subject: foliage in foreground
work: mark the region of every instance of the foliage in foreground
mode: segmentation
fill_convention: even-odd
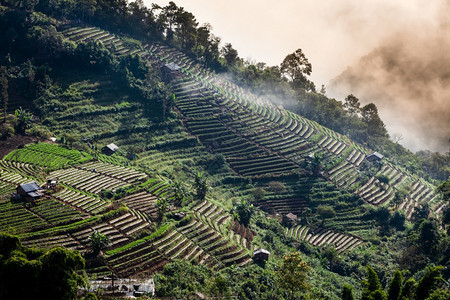
[[[85,268],[85,262],[79,252],[65,249],[61,247],[54,248],[47,251],[27,248],[22,246],[19,238],[8,234],[0,233],[0,299],[36,299],[36,295],[45,295],[45,299],[76,299],[78,286],[85,284],[84,277],[77,273]]]

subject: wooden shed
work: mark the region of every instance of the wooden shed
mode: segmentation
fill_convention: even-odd
[[[287,214],[283,215],[282,222],[284,225],[289,227],[294,225],[294,224],[297,220],[297,215],[294,214],[290,212]]]
[[[375,152],[367,156],[366,157],[365,159],[370,162],[378,162],[382,160],[383,156],[383,155],[377,152]]]
[[[180,66],[176,64],[171,62],[171,63],[164,64],[161,68],[161,70],[163,81],[168,82],[169,82],[181,76],[181,68]]]
[[[115,153],[119,148],[118,146],[113,143],[112,143],[110,144],[109,144],[102,148],[102,153],[106,154],[107,155],[111,155]]]
[[[269,256],[270,256],[270,252],[269,251],[262,248],[259,248],[253,252],[253,260],[256,261],[263,261],[268,260]]]
[[[17,187],[17,194],[18,194],[23,198],[28,200],[32,200],[40,198],[43,194],[42,195],[43,189],[35,182],[29,182],[31,183],[22,184]]]

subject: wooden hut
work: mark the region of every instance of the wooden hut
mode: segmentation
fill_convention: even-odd
[[[365,159],[370,162],[380,162],[382,160],[383,156],[383,155],[377,152],[375,152],[367,156],[366,157]]]
[[[111,155],[113,155],[119,148],[118,146],[113,143],[112,143],[110,144],[109,144],[102,148],[102,153],[103,153],[110,156]]]
[[[18,194],[23,198],[27,200],[34,200],[40,198],[43,194],[42,195],[43,189],[35,182],[29,182],[31,183],[21,184],[17,187],[17,194]]]
[[[171,62],[171,63],[164,64],[161,68],[162,78],[165,83],[169,82],[181,76],[181,68],[180,66],[176,64]]]
[[[269,256],[270,256],[270,252],[262,248],[259,248],[253,252],[253,260],[256,261],[263,261],[268,260]]]

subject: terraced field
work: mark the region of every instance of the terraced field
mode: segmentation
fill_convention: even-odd
[[[378,175],[387,172],[393,176],[394,181],[384,186],[374,176],[364,182],[360,175],[359,168],[365,158],[372,151],[352,142],[348,138],[297,115],[274,106],[262,99],[256,97],[231,83],[223,81],[216,75],[204,70],[173,49],[158,45],[145,47],[161,62],[172,62],[181,66],[183,77],[174,83],[177,105],[183,115],[187,129],[215,152],[223,154],[233,169],[240,175],[253,177],[266,176],[275,176],[294,172],[303,167],[302,163],[311,155],[317,153],[322,156],[323,176],[341,188],[353,190],[368,203],[375,205],[389,205],[393,198],[399,183],[413,185],[414,179],[405,170],[397,169],[389,162],[385,162],[379,170]],[[434,196],[431,186],[421,185],[422,190],[419,194],[412,192],[410,197],[403,199],[407,204],[400,206],[410,218],[410,198],[415,199],[413,203],[430,202],[435,210],[439,208],[431,200]],[[418,189],[414,185],[412,190]]]
[[[52,195],[54,197],[59,200],[64,202],[80,210],[89,214],[97,214],[101,212],[110,205],[110,201],[105,201],[99,198],[88,195],[74,189],[64,188],[64,189]]]
[[[2,191],[3,198],[0,202],[0,231],[12,234],[19,234],[25,232],[29,232],[45,228],[49,226],[47,222],[38,215],[33,212],[25,206],[20,202],[16,202],[10,201],[6,195],[8,195],[10,191]],[[15,185],[14,188],[15,191]]]
[[[50,174],[51,177],[56,178],[61,182],[65,184],[86,192],[94,194],[98,193],[102,190],[113,190],[130,186],[129,182],[114,176],[108,175],[105,173],[98,173],[95,169],[87,170],[80,168],[72,168],[68,169],[58,170],[51,173]]]
[[[444,207],[434,192],[434,187],[385,159],[379,164],[372,165],[378,172],[367,175],[363,167],[366,156],[373,152],[344,136],[307,119],[278,107],[263,99],[254,95],[195,63],[179,51],[160,44],[149,44],[142,47],[128,50],[119,49],[115,54],[135,53],[148,60],[156,69],[167,63],[174,63],[180,67],[180,76],[170,83],[176,96],[176,105],[185,126],[189,133],[199,139],[209,152],[223,156],[236,175],[252,178],[254,182],[265,182],[299,173],[308,173],[311,158],[316,154],[321,157],[321,177],[335,185],[336,190],[345,190],[353,193],[363,199],[365,203],[376,206],[389,206],[391,210],[403,210],[409,219],[420,204],[428,203],[434,212],[439,213]],[[312,203],[318,203],[320,199],[307,191],[298,190],[298,184],[287,182],[288,190],[280,194],[269,192],[259,204],[261,208],[269,212],[284,214],[291,212],[300,215]],[[343,208],[338,211],[336,216],[325,223],[332,228],[346,229],[352,232],[370,229],[374,224],[362,219],[361,211],[353,208]],[[97,40],[101,35],[96,29],[72,29],[68,31],[67,37],[75,41],[79,38]],[[150,154],[152,159],[158,158],[160,165],[164,165],[163,154],[155,151],[155,154],[146,153],[139,161],[144,163],[146,155]],[[400,189],[407,190],[408,194],[402,200],[400,204],[394,204],[393,200]],[[176,149],[171,155],[185,160],[185,153]],[[389,177],[389,183],[382,183],[376,178],[381,175]],[[335,192],[318,192],[324,197],[332,197]]]
[[[11,152],[3,158],[6,161],[29,164],[28,165],[48,167],[54,169],[64,167],[64,166],[78,163],[86,161],[92,158],[89,154],[75,150],[71,150],[51,144],[43,143],[38,143]]]
[[[89,219],[93,221],[82,224],[81,226],[66,230],[63,227],[60,231],[57,227],[53,227],[54,233],[45,231],[41,234],[40,232],[35,232],[31,235],[26,235],[22,236],[23,243],[26,245],[31,245],[41,247],[53,247],[58,245],[62,245],[69,248],[79,250],[83,252],[90,249],[88,237],[92,234],[94,230],[99,232],[107,236],[111,242],[109,249],[113,249],[123,245],[133,240],[133,236],[151,225],[149,223],[127,212],[120,215],[120,216],[108,219],[103,222],[98,222],[97,219]]]
[[[252,193],[246,186],[249,182],[265,191],[265,195],[256,204],[268,213],[284,215],[290,212],[308,218],[321,204],[336,207],[335,215],[323,221],[320,228],[300,225],[286,230],[286,234],[317,247],[333,246],[340,253],[355,249],[364,242],[356,233],[373,228],[374,223],[363,218],[362,203],[403,210],[409,219],[420,204],[428,203],[437,214],[442,210],[443,204],[435,194],[433,186],[386,160],[371,166],[377,170],[369,175],[364,168],[366,156],[373,152],[341,135],[252,94],[195,63],[180,52],[159,44],[134,46],[119,37],[99,29],[71,27],[62,32],[67,38],[77,43],[93,40],[101,42],[117,55],[140,55],[156,68],[170,62],[181,67],[179,78],[171,82],[177,112],[184,130],[167,131],[166,140],[159,140],[150,134],[156,129],[139,104],[122,95],[113,103],[90,96],[100,89],[115,89],[106,83],[79,82],[77,88],[86,100],[66,103],[70,109],[54,112],[58,125],[54,134],[60,134],[69,129],[75,119],[81,124],[80,137],[94,132],[97,145],[115,142],[126,151],[133,148],[137,136],[148,143],[137,154],[133,164],[141,167],[141,171],[128,167],[129,161],[119,155],[110,157],[93,150],[89,153],[44,143],[34,144],[11,152],[0,161],[0,230],[19,235],[25,245],[44,247],[64,246],[84,252],[89,251],[89,237],[95,230],[109,237],[111,244],[104,250],[105,264],[88,270],[91,274],[99,276],[113,273],[120,278],[153,273],[174,259],[181,259],[205,265],[217,270],[233,265],[242,266],[251,263],[250,253],[254,249],[253,238],[255,233],[234,221],[226,205],[208,196],[204,201],[194,201],[184,208],[185,217],[178,221],[169,213],[178,209],[170,204],[167,210],[171,219],[160,227],[156,205],[159,199],[172,200],[171,181],[164,177],[179,170],[191,171],[195,166],[206,163],[195,158],[201,155],[225,159],[224,167],[213,174],[226,174],[230,183],[215,182],[219,188],[234,192],[239,189],[235,198]],[[47,176],[58,179],[61,188],[32,203],[11,200],[10,195],[20,183],[42,180]],[[311,160],[320,156],[321,173],[313,175]],[[400,189],[408,191],[407,196],[395,207],[393,200]],[[112,192],[113,198],[104,200],[104,192]],[[380,176],[388,177],[388,183],[379,182]],[[88,103],[90,111],[82,110]],[[246,184],[232,183],[236,179]],[[275,182],[283,188],[273,188]],[[109,124],[106,131],[101,123]]]
[[[346,234],[341,233],[326,229],[319,229],[313,230],[307,226],[300,225],[286,230],[286,234],[290,235],[296,239],[301,241],[305,241],[314,246],[321,247],[332,246],[340,253],[345,251],[349,251],[363,244],[363,240],[358,237],[352,235]]]
[[[128,167],[110,164],[99,161],[89,161],[69,167],[65,164],[59,164],[67,168],[51,171],[48,176],[58,179],[60,189],[33,202],[11,201],[8,196],[15,191],[17,184],[30,181],[42,170],[38,167],[20,162],[0,161],[2,199],[0,203],[0,230],[19,235],[25,245],[48,248],[59,246],[63,246],[83,252],[89,251],[90,247],[88,238],[95,231],[105,234],[112,242],[105,251],[112,254],[107,256],[107,265],[87,270],[94,275],[99,276],[113,272],[118,276],[126,277],[143,273],[151,273],[161,268],[173,259],[184,259],[197,262],[218,269],[234,264],[245,265],[251,261],[247,248],[251,243],[229,230],[227,225],[231,218],[225,210],[207,201],[193,204],[193,214],[185,224],[170,225],[170,230],[152,239],[151,224],[157,218],[156,201],[161,198],[171,199],[172,193],[169,181],[156,178],[149,178],[148,175]],[[102,190],[116,190],[120,188],[128,193],[115,201],[127,205],[128,209],[117,214],[110,215],[109,210],[114,209],[111,201],[98,196]],[[19,149],[15,152],[17,157],[22,157],[22,152],[38,152],[38,150]],[[57,165],[51,160],[61,160],[53,155],[48,161],[48,165]],[[170,205],[168,211],[176,208]]]

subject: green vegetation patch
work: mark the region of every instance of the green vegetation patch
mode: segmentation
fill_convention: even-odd
[[[68,165],[72,165],[85,162],[93,158],[91,155],[87,153],[73,149],[69,149],[56,145],[45,143],[39,143],[31,145],[12,151],[4,157],[4,160],[19,162],[42,166],[54,169],[62,168]]]

